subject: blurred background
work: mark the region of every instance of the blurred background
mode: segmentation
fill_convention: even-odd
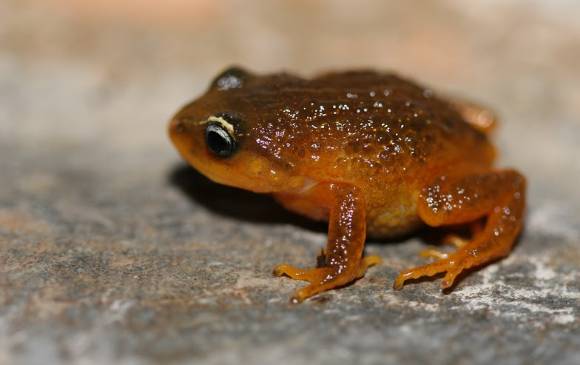
[[[174,0],[0,0],[0,364],[25,363],[184,362],[203,359],[208,363],[279,361],[379,362],[486,363],[502,357],[508,363],[579,363],[580,334],[578,329],[580,210],[580,71],[580,2],[572,0],[375,1],[319,0],[252,1]],[[298,284],[270,278],[268,270],[282,259],[306,265],[324,242],[324,234],[279,222],[245,222],[193,200],[181,185],[198,181],[179,168],[180,160],[166,136],[166,122],[179,107],[200,94],[219,71],[234,63],[258,72],[288,70],[308,77],[322,71],[367,67],[394,71],[440,90],[490,105],[502,117],[495,136],[501,155],[500,164],[518,167],[530,180],[528,227],[513,257],[497,267],[469,277],[457,293],[440,298],[436,282],[410,287],[401,301],[393,299],[389,284],[397,270],[419,262],[415,254],[425,243],[412,239],[408,245],[370,245],[370,251],[393,259],[353,286],[327,295],[328,303],[306,304],[299,309],[286,308],[285,299]],[[212,191],[207,194],[232,209],[244,212],[244,205],[230,206],[239,193]],[[473,342],[488,349],[482,353],[467,351]],[[478,315],[458,325],[456,317]],[[354,323],[361,333],[350,332]]]
[[[37,146],[51,140],[56,146],[92,143],[135,151],[140,148],[162,153],[170,151],[163,136],[166,120],[181,105],[199,94],[214,75],[229,64],[239,64],[259,72],[287,70],[308,76],[331,69],[370,67],[395,71],[442,90],[472,98],[494,107],[503,118],[498,137],[503,156],[509,156],[509,162],[525,169],[541,164],[543,173],[539,178],[548,182],[565,171],[571,182],[580,178],[580,166],[571,156],[580,134],[580,74],[577,69],[580,56],[580,23],[576,20],[580,11],[575,1],[472,1],[469,5],[453,0],[408,2],[361,0],[354,5],[351,1],[251,1],[169,0],[164,2],[141,0],[125,1],[53,0],[49,1],[3,0],[0,4],[0,79],[2,90],[1,138]],[[576,184],[564,184],[566,189],[554,189],[561,193],[572,194]]]

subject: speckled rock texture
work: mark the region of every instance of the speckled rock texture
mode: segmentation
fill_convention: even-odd
[[[580,146],[579,3],[571,1],[442,1],[438,2],[332,1],[283,1],[279,2],[215,1],[120,2],[4,0],[0,2],[0,364],[238,364],[580,364]],[[428,235],[421,234],[387,242],[369,241],[366,252],[383,256],[385,263],[370,270],[365,278],[341,290],[328,292],[300,305],[289,305],[288,298],[301,283],[271,276],[272,267],[281,262],[310,266],[325,241],[324,227],[286,212],[269,198],[214,185],[183,164],[168,141],[165,128],[171,114],[202,91],[215,73],[233,62],[261,72],[286,69],[308,75],[324,70],[366,66],[397,71],[445,91],[479,100],[496,108],[503,120],[495,138],[501,152],[500,165],[518,167],[529,179],[529,205],[526,228],[511,257],[467,275],[451,293],[441,293],[438,280],[409,284],[400,293],[390,289],[397,271],[423,262],[417,253],[429,244]]]

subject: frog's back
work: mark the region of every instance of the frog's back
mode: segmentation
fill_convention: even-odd
[[[367,208],[367,228],[370,235],[387,236],[409,231],[419,224],[416,209],[419,190],[436,177],[489,166],[494,158],[494,150],[485,134],[467,123],[450,103],[438,97],[430,90],[392,74],[369,71],[329,73],[309,80],[286,74],[279,74],[256,78],[244,95],[244,100],[267,116],[262,119],[258,111],[253,132],[260,142],[258,150],[292,169],[294,174],[304,176],[316,181],[346,182],[357,186],[364,192]]]
[[[369,71],[351,71],[339,73],[330,73],[308,80],[285,74],[278,74],[259,78],[246,96],[266,106],[274,118],[258,120],[256,126],[260,134],[269,136],[271,141],[266,152],[276,150],[278,159],[301,165],[305,174],[309,171],[316,171],[328,178],[339,178],[349,180],[379,180],[385,183],[385,179],[396,178],[402,175],[419,177],[434,171],[440,171],[459,163],[490,165],[494,154],[486,135],[466,122],[450,104],[439,98],[430,90],[392,74]]]

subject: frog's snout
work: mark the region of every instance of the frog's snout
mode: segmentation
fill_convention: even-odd
[[[195,143],[192,139],[195,134],[194,129],[195,125],[190,118],[177,115],[169,122],[168,132],[169,136],[172,141],[178,148],[187,146],[187,145],[191,146]]]
[[[172,137],[187,132],[188,129],[187,122],[182,118],[175,117],[170,121],[169,126],[169,135]]]

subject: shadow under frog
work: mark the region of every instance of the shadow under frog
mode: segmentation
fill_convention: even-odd
[[[178,188],[190,199],[200,204],[215,213],[241,221],[270,224],[290,224],[319,233],[327,233],[327,223],[314,221],[285,209],[273,199],[270,195],[260,194],[215,183],[188,165],[184,164],[177,164],[168,176],[169,183]]]
[[[188,165],[181,163],[175,165],[168,177],[169,183],[177,188],[191,200],[205,207],[214,213],[225,216],[244,222],[271,224],[288,224],[317,233],[326,234],[328,229],[326,222],[312,220],[284,208],[269,195],[253,193],[249,191],[235,188],[215,183]],[[442,231],[423,226],[417,231],[399,236],[379,239],[370,237],[366,240],[377,244],[403,244],[410,238],[419,238],[424,244],[438,242],[444,239]],[[322,256],[317,256],[316,265],[321,265]]]
[[[191,200],[205,207],[214,213],[232,218],[242,222],[249,222],[262,224],[288,224],[317,233],[327,234],[327,222],[315,221],[294,213],[284,208],[269,195],[253,193],[249,191],[214,183],[205,176],[185,163],[180,163],[175,165],[168,177],[169,184],[177,188]],[[416,231],[388,238],[381,238],[367,237],[367,242],[383,245],[401,245],[410,239],[417,238],[425,245],[441,244],[449,233],[464,235],[468,234],[465,227],[460,226],[448,228],[444,230],[423,226]],[[433,278],[421,278],[411,282],[429,281]],[[321,256],[317,256],[317,264],[320,264]]]

